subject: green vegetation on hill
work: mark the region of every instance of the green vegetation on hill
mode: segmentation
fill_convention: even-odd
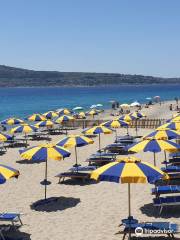
[[[164,84],[162,83],[169,84],[175,84],[180,83],[180,78],[162,78],[149,76],[137,75],[122,74],[104,73],[95,73],[73,72],[69,72],[47,71],[37,71],[18,68],[11,67],[2,65],[0,65],[0,87],[23,87],[42,86],[46,87],[51,86],[90,86],[107,85],[140,84]]]

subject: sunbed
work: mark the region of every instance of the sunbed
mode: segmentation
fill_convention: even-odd
[[[115,143],[120,143],[124,145],[129,145],[135,143],[134,139],[130,140],[132,139],[118,139],[118,137],[115,141]]]
[[[168,185],[164,186],[159,186],[152,189],[152,194],[158,196],[162,194],[169,194],[176,193],[180,193],[180,185]]]
[[[59,179],[59,183],[64,182],[65,178],[78,179],[82,180],[84,182],[90,178],[91,171],[95,170],[97,168],[93,166],[82,167],[81,166],[77,167],[73,167],[71,168],[66,172],[60,173],[54,177],[58,177]]]
[[[170,152],[169,157],[175,158],[179,158],[178,157],[180,158],[180,152],[176,152],[178,153],[171,153]]]
[[[169,161],[164,161],[161,163],[167,165],[165,166],[170,165],[180,165],[180,158],[172,158],[174,159],[169,159]]]
[[[164,197],[154,198],[153,200],[154,206],[160,207],[160,209],[159,213],[161,213],[163,209],[164,206],[171,206],[180,205],[180,196],[166,196],[168,197]]]
[[[11,222],[14,227],[15,225],[15,223],[20,222],[20,225],[24,225],[23,224],[21,220],[20,215],[19,213],[1,213],[0,216],[0,221],[5,222]]]
[[[172,172],[180,173],[180,166],[171,165],[166,167],[161,168],[161,170],[167,173],[174,173]]]
[[[89,158],[84,161],[89,162],[89,165],[93,165],[92,164],[97,166],[101,166],[114,161],[116,160],[116,157],[112,157],[112,155],[110,156],[104,156],[102,155],[94,156],[93,155],[89,157]]]
[[[127,148],[125,147],[126,146],[120,143],[114,143],[109,145],[108,145],[103,149],[106,151],[111,153],[126,154],[128,153]]]
[[[178,225],[176,224],[171,223],[167,222],[146,222],[144,223],[137,223],[129,225],[128,223],[124,224],[123,223],[124,227],[123,231],[120,231],[117,233],[122,234],[123,234],[123,240],[124,240],[127,234],[128,236],[130,232],[131,235],[135,234],[139,236],[139,237],[143,237],[143,235],[167,235],[171,238],[174,239],[174,235],[179,232],[178,227]]]

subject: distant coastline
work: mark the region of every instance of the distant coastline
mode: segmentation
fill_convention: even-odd
[[[137,75],[124,74],[116,73],[101,73],[69,72],[47,71],[37,71],[25,69],[11,67],[2,65],[0,65],[0,87],[44,87],[96,87],[125,86],[153,85],[158,85],[162,84],[171,85],[175,85],[180,84],[180,78],[166,78],[149,76]]]

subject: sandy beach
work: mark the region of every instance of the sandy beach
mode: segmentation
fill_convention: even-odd
[[[6,164],[19,170],[20,174],[19,178],[10,180],[5,184],[1,185],[1,199],[0,212],[18,212],[23,213],[22,220],[24,224],[20,229],[21,235],[26,240],[30,239],[35,240],[88,240],[92,239],[97,240],[117,240],[122,238],[122,235],[115,235],[120,230],[117,224],[120,224],[121,219],[126,218],[128,214],[127,197],[127,185],[123,184],[109,183],[107,182],[83,184],[79,182],[67,180],[64,184],[58,184],[58,179],[54,176],[59,173],[68,170],[75,162],[75,156],[74,149],[71,149],[71,156],[63,161],[48,161],[48,178],[52,183],[48,188],[48,198],[57,199],[51,204],[47,204],[36,207],[33,204],[44,197],[44,188],[39,184],[44,178],[44,171],[45,163],[38,163],[30,164],[19,162],[20,156],[17,148],[9,148],[5,155],[0,156],[0,160],[2,164]],[[172,207],[165,209],[160,218],[152,203],[151,189],[153,186],[149,184],[132,184],[132,215],[140,221],[167,221],[180,224],[180,207]],[[175,108],[175,101],[158,104],[142,109],[142,112],[146,114],[148,118],[157,118],[166,119],[170,118],[175,111],[169,111],[169,106],[171,102]],[[84,166],[88,164],[85,161],[91,154],[96,152],[98,148],[98,138],[94,138],[95,143],[78,149],[78,161]],[[142,152],[135,155],[141,159],[153,164],[153,154]],[[102,147],[114,142],[115,134],[102,136]],[[161,168],[161,163],[164,159],[164,153],[157,153],[157,165]],[[138,129],[140,135],[144,135],[153,131],[153,129]],[[56,143],[66,135],[52,136],[52,142]],[[35,146],[41,143],[37,141],[29,141],[30,146]],[[110,118],[108,110],[101,116],[105,119]],[[123,136],[126,132],[125,129],[118,129],[118,134]],[[81,133],[82,129],[69,131],[70,134]],[[130,129],[130,134],[135,134],[134,129]],[[180,235],[176,235],[180,240]]]

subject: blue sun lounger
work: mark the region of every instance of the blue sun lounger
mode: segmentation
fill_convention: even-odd
[[[169,157],[175,158],[179,158],[178,157],[180,158],[180,152],[176,152],[178,153],[171,153],[170,152]]]
[[[161,168],[161,170],[168,173],[175,172],[179,172],[180,174],[180,166],[176,166],[172,165],[174,166],[169,166]]]
[[[1,213],[0,216],[0,221],[5,222],[11,222],[14,227],[15,225],[15,223],[20,222],[21,227],[23,224],[21,220],[20,215],[19,213]]]
[[[176,224],[171,223],[167,222],[147,222],[143,223],[139,223],[128,225],[130,224],[122,224],[125,226],[123,231],[121,231],[117,233],[123,234],[123,240],[125,239],[126,235],[128,235],[130,231],[131,234],[137,234],[137,230],[139,229],[140,230],[139,235],[139,237],[143,237],[143,234],[151,235],[167,235],[171,238],[174,239],[174,234],[178,233],[179,232],[178,225]]]
[[[153,200],[154,206],[160,207],[160,209],[159,213],[161,214],[162,211],[164,206],[173,206],[180,205],[180,196],[166,196],[168,197],[164,197],[154,198]]]
[[[176,193],[180,193],[180,185],[169,185],[165,186],[159,186],[152,189],[152,194],[158,196],[162,194],[167,194]]]

